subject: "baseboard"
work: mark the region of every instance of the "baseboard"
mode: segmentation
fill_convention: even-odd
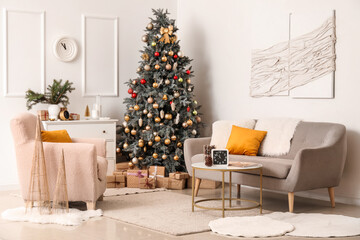
[[[0,185],[0,191],[7,191],[16,190],[20,190],[20,185],[18,184],[14,184],[10,185]]]

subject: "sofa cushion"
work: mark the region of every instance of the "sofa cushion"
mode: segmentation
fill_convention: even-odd
[[[285,179],[287,176],[289,172],[293,162],[294,161],[290,159],[286,159],[267,157],[254,156],[236,155],[229,155],[229,159],[230,161],[247,162],[252,162],[259,163],[263,165],[263,176],[272,177],[281,179]],[[194,156],[191,159],[193,163],[197,162],[201,162],[204,161],[204,154],[198,154]],[[250,173],[258,173],[254,172],[247,172]]]

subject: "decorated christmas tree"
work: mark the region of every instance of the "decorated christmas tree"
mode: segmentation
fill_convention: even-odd
[[[186,139],[199,136],[199,128],[202,124],[198,111],[200,107],[194,97],[194,86],[191,81],[193,74],[192,68],[188,66],[192,60],[185,56],[181,50],[176,33],[178,29],[175,25],[175,20],[168,18],[168,12],[163,10],[153,10],[155,18],[150,18],[151,22],[147,26],[145,30],[146,34],[142,36],[142,41],[147,44],[141,52],[141,58],[140,65],[137,69],[138,78],[130,79],[127,84],[130,97],[124,100],[128,110],[125,114],[124,121],[120,130],[120,139],[119,147],[123,153],[128,154],[130,166],[136,165],[141,168],[151,165],[160,165],[165,166],[168,172],[181,171],[185,170],[183,151],[183,144]]]

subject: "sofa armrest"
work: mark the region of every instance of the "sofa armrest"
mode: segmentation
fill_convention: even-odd
[[[189,174],[192,175],[192,169],[191,165],[192,163],[191,159],[194,155],[203,153],[203,146],[206,145],[210,144],[211,137],[207,137],[203,138],[189,138],[185,140],[184,145],[184,155],[186,167]]]
[[[72,141],[75,143],[87,143],[94,144],[96,148],[97,153],[97,157],[98,156],[105,158],[106,156],[106,143],[105,139],[99,138],[72,138]]]

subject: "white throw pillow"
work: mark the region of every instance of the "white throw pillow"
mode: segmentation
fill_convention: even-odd
[[[231,133],[232,127],[234,125],[240,127],[246,128],[253,129],[255,125],[255,120],[251,119],[245,119],[241,120],[230,120],[232,121],[226,120],[220,120],[213,123],[212,128],[212,135],[210,145],[215,145],[216,149],[225,149],[229,138]]]

